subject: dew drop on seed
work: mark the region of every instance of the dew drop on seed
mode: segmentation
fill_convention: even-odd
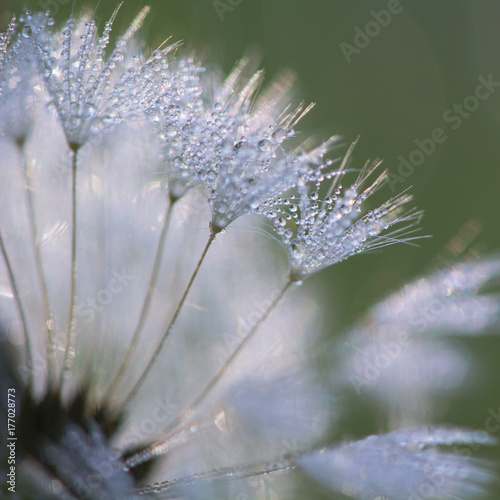
[[[263,139],[259,141],[258,146],[261,152],[267,152],[271,151],[272,147],[272,145],[270,141],[266,139]]]
[[[30,25],[25,25],[22,31],[22,34],[24,38],[29,38],[31,37],[33,33],[32,29]]]
[[[272,138],[274,142],[280,143],[285,139],[286,133],[284,129],[280,127],[279,126],[272,134]]]
[[[283,217],[278,217],[275,221],[275,225],[278,227],[284,227],[286,224],[286,219]]]

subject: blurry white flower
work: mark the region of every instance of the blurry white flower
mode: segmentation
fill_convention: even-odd
[[[332,370],[332,381],[354,388],[357,394],[368,393],[386,403],[402,421],[416,423],[431,416],[435,397],[460,386],[474,365],[467,350],[451,342],[454,337],[466,335],[483,335],[498,323],[500,306],[496,295],[492,293],[483,293],[483,289],[497,278],[500,272],[500,263],[497,257],[475,261],[459,263],[407,284],[403,288],[375,306],[351,329],[342,341],[342,347],[336,346],[342,354],[342,360]]]
[[[376,306],[371,313],[374,321],[388,329],[403,329],[412,335],[430,335],[435,332],[462,335],[471,335],[483,332],[499,321],[499,305],[496,295],[481,292],[488,283],[496,279],[500,274],[500,260],[496,258],[484,258],[478,261],[458,263],[404,286],[402,290]]]
[[[485,444],[495,444],[495,440],[478,433],[456,429],[418,427],[384,435],[370,436],[362,440],[314,452],[299,458],[299,464],[306,472],[334,490],[360,500],[372,500],[376,498],[419,500],[423,498],[456,499],[474,498],[485,493],[485,486],[492,480],[492,471],[488,471],[487,462],[454,452],[459,444],[465,448]],[[449,450],[438,448],[448,446]]]

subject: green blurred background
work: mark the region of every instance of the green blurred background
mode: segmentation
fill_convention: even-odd
[[[322,300],[332,315],[326,319],[337,333],[376,300],[409,279],[433,268],[437,262],[449,263],[456,251],[471,241],[482,254],[500,249],[499,223],[500,195],[500,87],[493,87],[490,95],[453,130],[458,121],[444,121],[443,114],[458,116],[452,107],[473,95],[481,77],[500,83],[500,2],[496,0],[411,1],[267,0],[153,0],[149,2],[126,0],[116,23],[125,26],[147,2],[152,11],[144,26],[149,45],[159,45],[168,35],[200,54],[208,64],[216,64],[227,73],[236,61],[250,49],[258,50],[269,80],[281,70],[287,68],[297,75],[298,98],[318,103],[299,128],[304,133],[326,138],[339,133],[347,144],[361,135],[354,157],[359,166],[368,158],[383,157],[385,166],[397,175],[401,154],[406,160],[417,147],[415,141],[429,138],[435,128],[444,128],[447,139],[434,150],[411,174],[394,183],[394,194],[411,186],[416,205],[424,210],[423,231],[434,238],[421,240],[419,247],[392,246],[379,253],[351,259],[311,279],[306,287],[323,289]],[[493,338],[471,346],[490,367],[474,401],[458,399],[443,419],[480,427],[488,407],[498,408],[500,404],[498,363],[499,343]],[[72,0],[0,0],[4,25],[11,12],[20,10],[26,5],[34,10],[52,6],[58,11],[55,19],[64,20],[71,10]],[[96,15],[103,24],[117,4],[117,0],[102,0]],[[394,12],[384,26],[374,24],[376,13],[391,7]],[[76,0],[77,7],[96,3]],[[358,33],[367,31],[371,37],[365,38]]]

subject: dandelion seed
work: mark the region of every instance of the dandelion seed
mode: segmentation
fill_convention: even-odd
[[[38,108],[41,104],[42,98],[41,85],[42,81],[37,71],[37,64],[36,55],[30,39],[38,28],[39,17],[35,20],[29,16],[32,21],[31,25],[22,17],[20,21],[13,17],[6,32],[1,34],[0,45],[0,91],[2,96],[0,112],[0,133],[8,135],[17,142],[23,143],[30,130]]]
[[[130,57],[125,53],[128,41],[140,26],[139,22],[133,23],[125,35],[119,38],[110,55],[106,56],[106,50],[109,44],[112,27],[121,5],[119,5],[106,25],[103,31],[99,36],[95,21],[90,17],[80,19],[78,23],[71,18],[60,32],[54,33],[50,27],[38,30],[33,42],[38,55],[44,78],[50,97],[50,101],[61,123],[70,147],[75,151],[92,138],[110,129],[128,117],[119,103],[114,87],[124,70],[120,62]],[[145,17],[140,14],[137,19]]]
[[[249,61],[241,61],[222,85],[199,77],[203,69],[190,58],[171,65],[161,81],[162,95],[155,87],[155,107],[145,111],[158,123],[168,175],[176,196],[186,188],[178,187],[196,182],[205,185],[213,212],[211,226],[218,233],[241,216],[253,213],[260,204],[290,189],[294,188],[310,167],[291,150],[287,152],[285,146],[286,140],[293,136],[293,127],[311,109],[300,106],[294,111],[279,108],[278,104],[287,98],[289,84],[284,77],[277,81],[273,92],[266,92],[251,105],[262,77],[262,72],[255,73],[246,83],[241,76]],[[215,87],[213,98],[205,105],[202,98],[209,94],[208,87]]]
[[[354,255],[398,242],[408,242],[414,239],[410,230],[421,218],[423,212],[412,210],[405,212],[403,207],[413,199],[410,195],[403,194],[387,201],[379,207],[363,215],[364,207],[369,197],[377,191],[386,179],[387,172],[382,173],[373,179],[373,175],[380,163],[365,164],[355,182],[348,189],[342,190],[340,180],[345,174],[345,168],[354,147],[354,143],[349,150],[339,169],[330,173],[323,173],[328,163],[322,165],[314,177],[303,181],[314,181],[315,190],[304,194],[298,198],[277,198],[268,206],[263,208],[262,212],[273,221],[276,232],[280,235],[289,254],[293,279],[299,282],[311,274],[331,265],[342,261]],[[324,199],[320,199],[319,188],[334,178]],[[387,232],[393,226],[402,224],[400,228]],[[322,149],[320,156],[324,154]]]

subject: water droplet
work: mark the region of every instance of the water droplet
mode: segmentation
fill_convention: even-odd
[[[266,139],[263,139],[259,141],[258,146],[261,152],[268,152],[272,150],[272,145],[270,141]]]
[[[86,118],[92,119],[93,118],[97,115],[97,108],[92,104],[88,104],[85,109],[85,114]]]
[[[207,176],[206,179],[209,183],[213,183],[216,180],[217,176],[216,172],[214,170],[210,170],[207,172]]]
[[[222,144],[221,148],[221,152],[225,155],[230,155],[233,151],[233,143],[231,139],[226,139]]]
[[[278,227],[284,227],[286,224],[286,219],[283,217],[278,217],[275,221],[275,225]]]
[[[279,143],[280,143],[284,140],[286,136],[286,132],[283,128],[279,127],[272,133],[272,138],[274,142]]]
[[[151,121],[156,123],[160,121],[160,113],[158,109],[154,108],[148,108],[145,112],[146,117]]]
[[[34,34],[30,25],[25,25],[22,31],[22,36],[25,38],[29,38]]]

